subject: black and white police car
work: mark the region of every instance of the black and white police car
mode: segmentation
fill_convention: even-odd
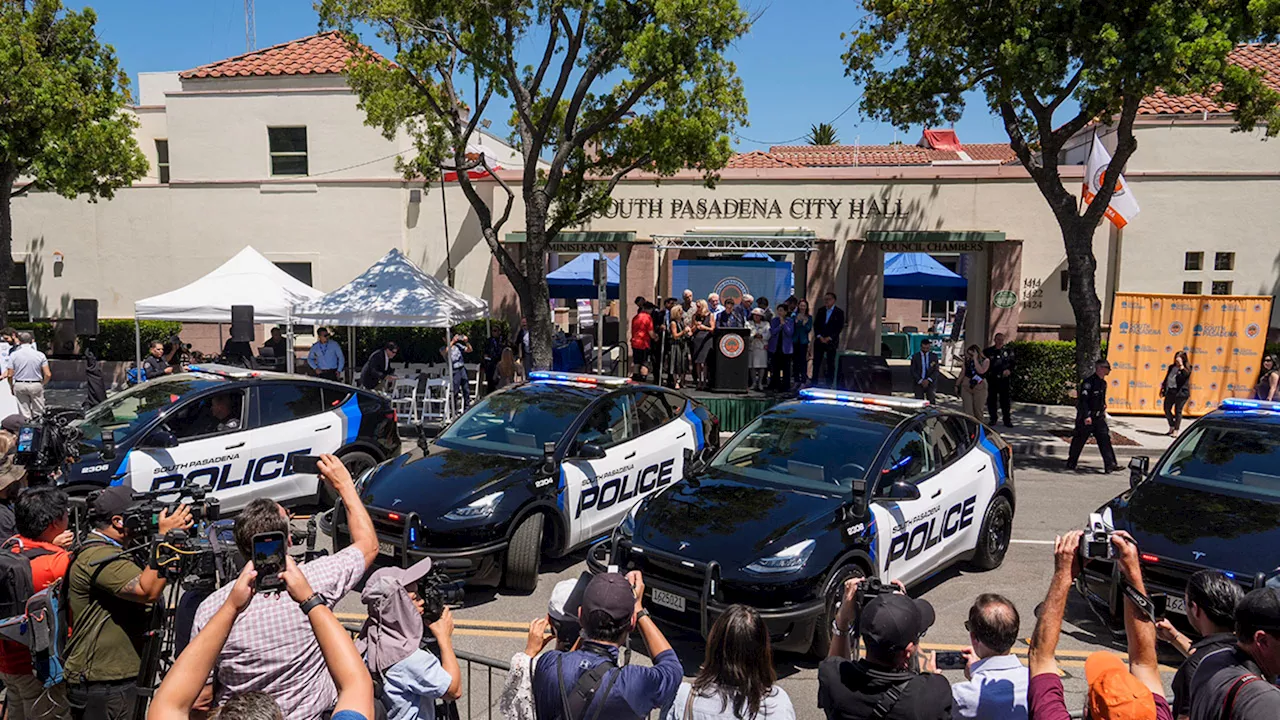
[[[1138,543],[1144,579],[1150,595],[1166,595],[1166,612],[1186,615],[1184,594],[1189,576],[1202,569],[1221,570],[1248,591],[1261,585],[1280,586],[1280,403],[1230,398],[1186,429],[1153,466],[1146,456],[1130,460],[1130,488],[1098,508],[1090,524],[1098,524],[1098,540],[1111,530],[1127,530]],[[1096,557],[1086,557],[1077,587],[1112,628],[1122,627],[1123,587],[1102,544]]]
[[[687,457],[718,445],[718,420],[702,406],[678,392],[614,377],[533,371],[529,382],[485,396],[426,446],[385,463],[358,479],[357,489],[376,525],[382,554],[405,565],[426,556],[452,576],[474,584],[503,583],[513,590],[531,591],[536,587],[542,555],[558,557],[609,534],[638,501],[680,480]],[[335,534],[338,547],[349,537],[340,503],[320,527]]]
[[[708,462],[696,463],[684,480],[641,502],[620,524],[610,539],[593,547],[587,559],[593,573],[613,566],[644,571],[649,610],[662,622],[706,633],[717,616],[734,602],[758,608],[778,649],[825,655],[844,580],[864,575],[916,584],[957,561],[969,560],[981,570],[1000,566],[1009,545],[1015,504],[1011,450],[998,434],[971,417],[912,400],[821,389],[802,390],[800,399],[773,407],[735,435]]]
[[[224,512],[234,512],[258,497],[269,497],[283,504],[307,502],[328,494],[316,475],[288,473],[293,456],[332,453],[341,458],[354,477],[401,452],[395,414],[387,398],[339,383],[298,376],[211,364],[191,366],[190,372],[151,380],[112,396],[71,423],[81,436],[80,459],[63,469],[59,482],[74,494],[109,485],[127,484],[139,492],[161,490],[190,482],[208,487]]]

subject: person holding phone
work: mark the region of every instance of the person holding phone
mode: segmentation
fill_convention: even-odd
[[[1020,616],[1013,602],[1000,595],[985,593],[978,597],[970,608],[965,626],[970,638],[970,646],[961,652],[966,680],[952,685],[953,718],[1025,720],[1028,716],[1027,701],[1028,674],[1018,657],[1010,651],[1019,638]]]
[[[987,404],[988,388],[986,377],[992,361],[986,357],[978,345],[974,344],[968,347],[965,354],[964,367],[961,375],[957,382],[964,412],[980,422],[983,418],[983,411]]]

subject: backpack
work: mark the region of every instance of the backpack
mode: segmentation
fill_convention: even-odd
[[[21,538],[15,537],[0,543],[0,619],[13,617],[26,614],[26,604],[36,593],[34,586],[31,560],[52,554],[52,551],[39,548],[24,548]],[[10,551],[15,544],[20,549],[16,552]]]
[[[63,682],[63,653],[68,634],[66,606],[62,591],[65,583],[61,578],[40,592],[35,592],[31,564],[32,559],[53,554],[53,551],[37,548],[23,548],[21,538],[12,538],[0,545],[0,619],[0,636],[26,646],[30,649],[34,674],[47,688]],[[16,553],[10,550],[15,541],[20,550]]]

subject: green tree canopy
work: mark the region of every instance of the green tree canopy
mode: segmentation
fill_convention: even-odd
[[[465,152],[495,95],[510,99],[512,140],[525,157],[519,191],[524,205],[526,242],[518,259],[499,243],[501,230],[509,217],[516,193],[502,180],[492,205],[463,172],[458,183],[477,216],[483,236],[519,296],[523,315],[529,319],[534,367],[550,365],[552,326],[546,277],[548,244],[560,230],[577,226],[605,207],[613,189],[625,174],[640,168],[666,176],[687,168],[701,169],[710,183],[732,154],[728,133],[744,120],[746,107],[740,80],[724,52],[749,24],[735,0],[322,0],[318,4],[323,24],[346,31],[357,52],[347,74],[370,123],[390,137],[403,129],[413,138],[415,154],[399,161],[407,178],[437,178],[442,165],[463,170],[479,167],[484,159]],[[394,52],[386,61],[358,48],[356,31],[370,27]]]
[[[1096,260],[1092,250],[1093,235],[1114,192],[1115,181],[1138,145],[1132,132],[1140,101],[1160,88],[1171,94],[1202,93],[1234,106],[1235,119],[1242,130],[1265,124],[1269,136],[1280,132],[1279,97],[1261,82],[1262,71],[1229,64],[1226,58],[1238,42],[1274,37],[1277,0],[1052,0],[975,3],[962,0],[860,0],[867,14],[844,57],[848,73],[864,85],[862,112],[902,128],[917,124],[951,124],[960,119],[969,91],[979,92],[1002,120],[1014,151],[1051,207],[1064,237],[1070,281],[1069,294],[1077,326],[1077,367],[1083,377],[1100,351],[1101,304],[1095,286]],[[1115,128],[1115,152],[1097,198],[1082,211],[1058,174],[1064,145],[1096,119]]]

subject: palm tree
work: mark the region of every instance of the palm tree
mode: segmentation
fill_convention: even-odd
[[[825,146],[835,145],[839,144],[835,129],[831,124],[825,123],[820,123],[812,126],[807,138],[808,143],[812,145]]]

